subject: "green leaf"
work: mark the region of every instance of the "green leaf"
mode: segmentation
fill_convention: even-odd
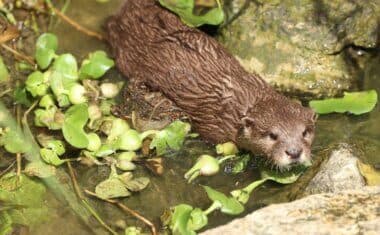
[[[115,141],[115,147],[118,149],[128,151],[135,151],[141,148],[142,146],[142,141],[143,141],[140,135],[136,130],[130,129],[128,130],[126,130],[126,132],[121,134]]]
[[[178,205],[173,208],[174,211],[171,217],[170,225],[169,225],[172,231],[173,235],[195,235],[196,233],[188,228],[188,224],[190,220],[191,216],[191,213],[193,209],[190,205],[184,204],[180,204]]]
[[[150,181],[149,178],[145,177],[141,177],[137,178],[130,180],[126,182],[124,182],[125,187],[131,191],[135,192],[140,191],[146,188],[148,185]]]
[[[95,51],[89,55],[89,58],[83,61],[79,74],[81,79],[97,79],[103,76],[108,70],[114,66],[114,62],[112,59],[108,58],[106,53],[103,51]]]
[[[23,86],[16,86],[15,90],[14,88],[13,97],[14,101],[16,104],[20,104],[24,105],[28,107],[31,105],[31,102],[29,98],[25,87]]]
[[[2,57],[0,55],[0,83],[5,82],[9,80],[9,73],[7,68],[3,61]]]
[[[188,229],[196,231],[202,228],[208,224],[208,218],[206,214],[200,208],[196,208],[191,212],[189,221],[188,222]]]
[[[45,75],[39,71],[35,71],[29,75],[25,83],[26,87],[26,89],[30,92],[33,97],[40,96],[42,96],[46,94],[49,87],[48,82],[47,76],[43,76]]]
[[[87,148],[89,142],[87,138],[87,134],[85,133],[84,128],[89,118],[88,115],[88,104],[78,104],[72,106],[66,111],[64,123],[62,129],[65,140],[70,144],[75,147],[80,149]]]
[[[188,183],[192,182],[194,179],[200,175],[203,175],[208,176],[216,174],[219,170],[220,168],[219,161],[215,158],[209,155],[204,154],[199,157],[197,161],[191,169],[187,171],[184,176],[186,180],[187,179],[188,179]]]
[[[29,176],[35,176],[41,178],[48,178],[55,175],[56,173],[56,168],[41,161],[36,161],[27,164],[24,170],[24,173]]]
[[[348,112],[357,115],[369,112],[373,110],[376,105],[377,101],[377,92],[374,90],[368,90],[370,91],[354,92],[345,92],[343,98],[335,98],[322,100],[318,100],[310,101],[309,106],[316,112],[320,114],[324,114],[336,112],[339,113],[343,113]]]
[[[56,166],[62,165],[62,164],[66,162],[60,159],[55,151],[50,149],[42,148],[40,150],[40,155],[43,160],[48,164]]]
[[[182,21],[186,24],[191,27],[197,27],[203,25],[203,24],[218,25],[222,23],[224,19],[224,13],[222,8],[219,3],[217,8],[213,8],[206,13],[202,15],[194,15],[194,0],[159,0],[161,5],[179,15]]]
[[[10,153],[24,153],[28,151],[30,146],[23,144],[25,143],[25,139],[22,133],[21,129],[19,129],[19,127],[14,128],[16,129],[6,128],[2,131],[0,131],[0,146],[4,146],[5,150]]]
[[[11,234],[12,230],[12,226],[13,222],[11,217],[7,211],[1,211],[0,209],[0,235],[7,235]]]
[[[51,63],[55,56],[55,53],[58,47],[58,41],[57,37],[53,34],[49,33],[43,33],[38,39],[36,43],[36,51],[35,56],[37,63],[41,69],[46,69]]]
[[[240,203],[245,204],[248,202],[250,195],[254,189],[261,185],[269,179],[267,178],[263,178],[265,179],[258,180],[253,182],[244,188],[242,189],[235,190],[230,193],[234,198],[240,202]]]
[[[119,179],[115,177],[111,177],[111,178],[105,180],[100,183],[96,186],[95,191],[96,195],[104,199],[115,198],[122,197],[126,197],[130,195],[132,195],[131,194],[126,187],[125,187],[123,182]]]
[[[68,90],[69,86],[75,81],[69,79],[65,79],[65,77],[61,73],[56,71],[52,71],[50,74],[50,80],[49,78],[51,88],[56,99],[60,107],[65,107],[69,105],[70,105],[70,103],[68,95]]]
[[[281,184],[290,184],[295,182],[301,175],[305,170],[306,168],[302,166],[297,167],[293,168],[289,171],[284,171],[282,172],[274,170],[265,169],[261,170],[261,177],[264,179],[271,180]]]
[[[187,134],[189,133],[190,129],[190,125],[187,123],[180,121],[175,121],[162,130],[157,133],[154,137],[150,145],[150,149],[156,148],[157,155],[163,155],[167,150],[169,148],[176,150],[178,150],[181,148]]]
[[[24,225],[30,227],[47,221],[48,217],[48,209],[45,203],[44,197],[46,192],[44,185],[35,181],[24,175],[21,175],[21,178],[12,173],[3,176],[0,180],[0,201],[4,201],[21,206],[20,208],[14,209],[8,211],[10,217],[11,217],[14,224]]]
[[[35,114],[34,122],[36,126],[43,127],[48,127],[48,129],[53,130],[58,130],[62,128],[63,122],[62,117],[60,116],[64,115],[55,106],[48,109],[38,109],[34,110],[34,116]]]
[[[74,56],[70,54],[63,54],[56,58],[54,62],[52,67],[54,71],[59,73],[66,79],[72,80],[74,81],[78,79],[78,71],[77,62]]]
[[[236,163],[234,165],[232,171],[233,174],[237,174],[240,173],[245,170],[248,164],[250,159],[250,155],[249,154],[245,154],[241,156],[240,156]]]
[[[236,215],[241,213],[245,210],[242,204],[234,198],[230,197],[228,197],[222,193],[215,190],[210,187],[206,186],[203,186],[209,198],[214,202],[216,202],[220,204],[220,209],[223,213],[231,215]]]

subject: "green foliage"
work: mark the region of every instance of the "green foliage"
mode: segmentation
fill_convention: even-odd
[[[293,168],[291,171],[287,171],[281,172],[273,170],[265,169],[261,170],[261,175],[262,179],[253,182],[244,188],[242,189],[232,191],[231,194],[236,199],[243,204],[247,203],[249,199],[249,197],[253,190],[268,180],[271,180],[281,184],[290,184],[295,182],[301,175],[305,169],[305,167],[301,166]]]
[[[24,170],[24,173],[29,176],[35,176],[41,178],[48,178],[54,176],[56,173],[56,168],[41,161],[35,161],[27,164]]]
[[[66,161],[61,160],[58,155],[54,150],[45,148],[41,148],[40,151],[40,155],[43,160],[48,164],[56,166],[62,165]]]
[[[198,159],[196,163],[190,170],[185,173],[185,178],[186,180],[187,178],[189,183],[193,181],[194,179],[200,175],[205,175],[207,176],[216,174],[219,170],[220,168],[219,161],[215,158],[209,155],[203,155],[198,158]]]
[[[179,150],[181,147],[187,134],[189,133],[190,129],[190,125],[187,123],[180,121],[175,121],[162,130],[157,133],[154,137],[150,145],[151,149],[155,148],[157,153],[157,155],[163,155],[167,150],[169,148],[176,150]]]
[[[97,79],[103,76],[108,70],[114,66],[114,61],[108,58],[107,54],[103,51],[95,51],[89,55],[89,58],[83,61],[82,66],[79,73],[81,79]]]
[[[45,94],[47,93],[49,87],[48,82],[47,76],[43,76],[45,75],[43,73],[39,71],[36,71],[31,74],[28,77],[25,83],[26,87],[26,89],[30,92],[33,97],[46,95]]]
[[[304,171],[305,169],[305,167],[301,166],[297,167],[294,167],[292,170],[288,171],[278,171],[266,169],[263,169],[261,172],[261,177],[264,179],[271,180],[281,184],[289,184],[293,183],[298,180],[298,179]]]
[[[78,71],[77,62],[74,56],[70,54],[64,54],[59,56],[55,59],[55,60],[52,67],[53,71],[57,72],[62,75],[64,79],[68,79],[74,81],[78,79]]]
[[[13,92],[13,97],[15,104],[20,104],[24,105],[28,107],[31,105],[31,102],[27,94],[26,88],[23,86],[16,86]]]
[[[222,23],[224,19],[224,13],[222,8],[218,0],[218,7],[213,8],[206,13],[202,15],[194,15],[195,0],[159,0],[160,4],[166,8],[172,11],[178,15],[184,23],[191,27],[197,27],[203,25],[203,24],[218,25]]]
[[[244,154],[240,156],[239,157],[239,158],[235,163],[233,167],[232,172],[233,174],[237,174],[240,173],[245,170],[249,162],[250,158],[251,158],[249,154]]]
[[[3,146],[7,152],[12,153],[25,153],[29,149],[28,147],[24,145],[25,141],[24,137],[20,129],[19,128],[15,128],[15,129],[7,127],[8,128],[1,129],[0,127],[0,146]]]
[[[226,214],[235,215],[242,213],[244,210],[244,208],[242,204],[234,198],[232,197],[228,197],[222,193],[215,190],[210,187],[206,186],[203,186],[208,196],[213,202],[217,204],[221,211],[222,212]]]
[[[3,201],[17,205],[21,206],[7,211],[8,215],[12,222],[12,224],[16,224],[28,226],[32,227],[35,225],[45,222],[48,218],[48,210],[44,202],[45,188],[42,183],[38,183],[24,175],[22,175],[19,179],[15,174],[11,173],[4,176],[0,179],[0,201]],[[4,220],[4,213],[3,218]]]
[[[208,224],[208,219],[207,215],[204,211],[199,208],[194,208],[191,212],[189,220],[187,225],[190,230],[192,230],[196,231],[202,228]]]
[[[101,198],[105,199],[122,197],[126,197],[131,195],[131,191],[140,191],[147,187],[149,183],[149,179],[144,177],[137,178],[133,179],[132,173],[128,172],[118,175],[114,166],[111,166],[111,172],[108,178],[97,185],[95,189],[95,193]]]
[[[58,40],[57,38],[54,34],[46,33],[40,36],[37,41],[36,46],[36,51],[35,56],[37,63],[41,69],[47,69],[55,57],[55,53],[58,47]]]
[[[12,224],[13,222],[11,217],[7,211],[0,210],[0,235],[7,235],[11,234],[12,230]]]
[[[87,137],[87,135],[84,130],[84,127],[89,119],[88,114],[88,104],[77,104],[69,108],[65,114],[65,118],[64,123],[62,129],[64,138],[68,143],[77,148],[81,149],[86,148],[89,144]]]
[[[343,113],[348,112],[353,114],[358,115],[372,111],[376,105],[377,101],[377,92],[374,90],[368,90],[370,91],[354,92],[345,92],[343,98],[335,98],[322,100],[318,100],[310,101],[309,106],[316,112],[320,114],[324,114],[336,112],[339,113]]]
[[[7,68],[3,61],[2,57],[0,55],[0,83],[5,82],[9,80],[9,73]]]
[[[195,235],[196,233],[188,227],[188,223],[189,223],[191,217],[191,213],[193,209],[190,205],[185,204],[182,204],[178,205],[173,208],[174,212],[172,214],[169,226],[170,226],[171,230],[173,233],[173,235]]]

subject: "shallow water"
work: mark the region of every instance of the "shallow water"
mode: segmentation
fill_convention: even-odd
[[[137,170],[141,174],[148,175],[151,180],[151,184],[147,189],[128,198],[123,200],[125,204],[134,209],[153,221],[158,225],[160,215],[169,207],[181,203],[187,203],[204,209],[211,204],[199,183],[207,185],[226,193],[234,189],[242,187],[259,178],[254,166],[249,172],[233,176],[223,173],[216,176],[199,178],[194,184],[187,184],[183,177],[184,173],[191,167],[197,157],[202,153],[212,152],[213,147],[196,140],[186,141],[185,149],[164,160],[165,170],[164,175],[159,177],[149,174],[145,169]],[[316,161],[322,157],[322,152],[335,146],[340,143],[347,143],[355,145],[356,152],[360,153],[362,160],[376,166],[380,166],[380,107],[378,106],[372,113],[358,117],[350,115],[334,114],[320,117],[317,124],[317,133],[313,151]],[[50,221],[31,232],[35,234],[94,234],[92,233],[106,234],[106,232],[94,221],[95,231],[91,231],[70,211],[70,207],[56,200],[52,196],[47,199],[53,210]],[[81,24],[91,29],[100,31],[106,18],[116,12],[123,0],[111,0],[107,3],[102,4],[95,1],[81,0],[71,1],[67,14]],[[273,183],[268,183],[256,190],[246,208],[246,214],[269,203],[289,201],[295,198],[306,182],[316,169],[312,167],[298,182],[292,185],[284,186]],[[60,51],[74,53],[80,60],[89,52],[99,49],[107,49],[106,45],[93,38],[84,35],[63,22],[59,22],[53,29],[60,39]],[[95,200],[91,200],[92,204],[109,225],[114,225],[116,221],[122,219],[126,221],[128,225],[135,225],[144,226],[139,222],[125,214],[112,205]],[[87,168],[81,166],[76,168],[81,187],[93,190],[94,186],[108,175],[108,168],[97,167]],[[364,88],[375,88],[380,94],[380,67],[380,58],[373,58],[373,66],[369,66],[365,73]],[[233,218],[216,212],[210,216],[209,227],[225,223]],[[109,73],[109,79],[120,79],[120,75],[115,71]]]

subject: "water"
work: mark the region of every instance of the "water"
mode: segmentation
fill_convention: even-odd
[[[193,184],[187,184],[183,177],[184,173],[191,167],[197,157],[202,153],[213,153],[212,147],[196,140],[186,141],[186,147],[172,157],[164,159],[165,173],[161,176],[154,176],[141,166],[136,172],[151,178],[151,184],[147,189],[128,198],[122,200],[126,205],[142,214],[159,226],[159,216],[168,208],[180,203],[187,203],[204,209],[209,206],[210,202],[200,184],[208,185],[227,194],[232,189],[241,188],[260,177],[254,167],[250,172],[237,175],[230,175],[222,173],[212,177],[201,177]],[[379,105],[372,113],[357,117],[351,115],[333,114],[320,117],[317,124],[317,131],[313,152],[316,163],[323,156],[322,152],[342,143],[352,144],[362,160],[375,166],[380,166],[380,110]],[[91,234],[95,233],[106,234],[105,230],[100,227],[98,223],[93,220],[93,232],[72,212],[69,206],[54,198],[53,194],[49,194],[47,201],[52,209],[50,221],[30,232],[34,234]],[[112,0],[104,4],[86,0],[74,0],[70,5],[66,14],[79,23],[93,30],[101,31],[106,18],[116,12],[120,7],[122,0]],[[285,202],[294,199],[317,169],[313,167],[296,183],[291,185],[283,186],[273,183],[267,183],[254,192],[246,208],[246,214],[269,203]],[[60,51],[74,53],[81,61],[89,52],[100,49],[108,50],[107,46],[96,39],[84,35],[65,23],[59,22],[53,29],[60,39]],[[91,199],[91,204],[108,225],[115,225],[118,220],[123,220],[129,225],[137,225],[146,228],[143,224],[132,217],[123,213],[114,206],[100,201]],[[94,167],[90,168],[79,166],[76,170],[79,182],[82,188],[93,190],[95,185],[107,177],[109,169],[105,167]],[[380,58],[374,58],[366,70],[364,84],[365,89],[375,88],[380,93],[380,70],[379,66]],[[209,227],[225,223],[235,218],[216,212],[209,217]],[[109,74],[111,80],[122,78],[116,71]]]

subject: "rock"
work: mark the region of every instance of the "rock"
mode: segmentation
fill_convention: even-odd
[[[366,187],[359,190],[344,191],[334,194],[331,193],[311,195],[305,198],[288,203],[272,205],[256,211],[243,218],[237,219],[226,225],[215,228],[204,232],[202,235],[217,235],[242,234],[246,235],[253,234],[258,235],[263,234],[267,235],[276,234],[343,234],[347,235],[356,234],[379,234],[380,230],[380,187]]]
[[[354,156],[352,151],[348,145],[342,144],[338,149],[333,151],[327,160],[321,166],[318,172],[309,183],[304,192],[305,195],[321,193],[333,193],[345,190],[352,189],[359,189],[365,186],[365,181],[360,172],[358,166],[358,158]]]
[[[232,6],[231,14],[239,14],[237,18],[222,28],[219,39],[230,52],[234,54],[248,71],[257,73],[273,85],[284,92],[295,93],[316,97],[336,95],[355,86],[359,73],[359,61],[355,61],[358,56],[363,54],[363,50],[356,50],[352,48],[376,48],[378,44],[380,21],[380,0],[347,1],[341,0],[332,1],[324,0],[320,1],[308,0],[295,1],[289,0],[250,1],[247,8],[237,13],[236,6],[242,7],[242,0],[230,0],[233,2],[238,1],[235,5],[227,2],[227,6]]]

